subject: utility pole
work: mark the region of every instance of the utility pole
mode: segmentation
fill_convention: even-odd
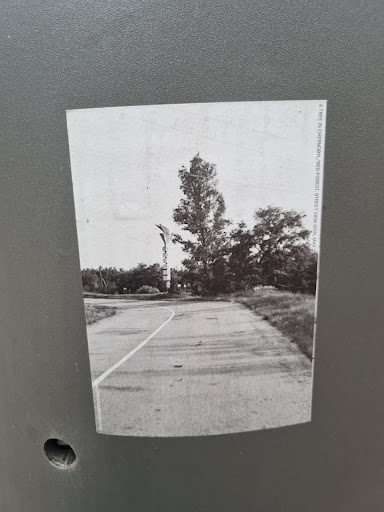
[[[163,248],[163,260],[162,275],[165,286],[166,291],[169,291],[170,287],[171,278],[170,277],[170,269],[168,265],[168,244],[171,240],[171,234],[168,228],[161,224],[156,225],[161,231],[160,235],[164,243]]]

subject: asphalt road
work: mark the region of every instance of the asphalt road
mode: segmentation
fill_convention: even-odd
[[[98,431],[110,434],[142,436],[182,436],[233,433],[282,426],[310,421],[311,397],[311,364],[298,348],[267,322],[239,303],[219,301],[128,301],[108,299],[86,299],[87,302],[113,306],[118,308],[117,314],[88,327],[88,335],[96,415]]]

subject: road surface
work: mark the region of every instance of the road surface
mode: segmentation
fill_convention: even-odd
[[[117,314],[87,327],[97,425],[98,431],[103,433],[138,436],[183,436],[233,433],[282,426],[310,421],[311,397],[311,364],[298,348],[267,322],[242,305],[234,302],[222,301],[137,301],[106,299],[84,299],[88,302],[117,307]]]

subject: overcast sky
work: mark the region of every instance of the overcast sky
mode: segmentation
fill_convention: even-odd
[[[312,230],[315,178],[317,122],[319,101],[287,101],[283,102],[248,102],[142,106],[73,110],[67,112],[67,117],[81,265],[85,267],[112,266],[129,268],[140,263],[162,263],[162,242],[155,224],[162,223],[176,233],[181,233],[181,228],[172,221],[172,213],[182,196],[179,187],[178,170],[198,153],[203,159],[216,164],[220,190],[226,202],[228,216],[235,224],[243,220],[252,227],[254,209],[273,205],[306,213],[307,227]],[[171,245],[169,259],[171,267],[180,267],[184,254],[179,247]]]

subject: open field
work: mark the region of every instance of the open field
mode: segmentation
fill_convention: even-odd
[[[297,344],[306,356],[311,360],[313,353],[313,346],[315,306],[315,297],[311,295],[287,292],[270,288],[261,288],[247,294],[235,298],[237,301],[245,305],[268,322],[286,336],[293,342]]]

